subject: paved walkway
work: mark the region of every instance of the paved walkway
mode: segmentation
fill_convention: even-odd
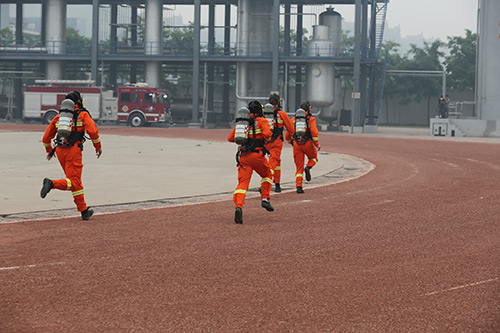
[[[223,142],[101,134],[104,145],[103,154],[100,159],[96,159],[91,143],[85,144],[83,180],[87,204],[95,208],[96,213],[113,212],[221,200],[230,200],[237,183],[237,174],[235,157],[236,149],[235,143]],[[43,177],[57,179],[65,177],[56,158],[47,162],[41,142],[42,133],[37,126],[34,131],[0,130],[0,176],[2,180],[0,190],[0,223],[7,223],[20,220],[43,219],[78,215],[70,192],[54,190],[49,193],[45,199],[41,199],[39,194]],[[348,180],[368,172],[373,166],[366,161],[345,155],[320,152],[318,165],[312,170],[313,180],[305,185],[305,189]],[[282,187],[285,192],[295,190],[295,167],[293,162],[291,146],[286,145],[282,154]],[[258,175],[254,173],[248,197],[257,196],[260,183]]]

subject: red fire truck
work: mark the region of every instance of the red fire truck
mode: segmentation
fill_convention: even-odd
[[[42,80],[37,80],[35,85],[26,85],[24,93],[24,106],[23,119],[40,119],[47,125],[59,111],[60,105],[67,93],[73,90],[79,91],[84,100],[84,106],[90,113],[94,120],[106,121],[125,122],[130,126],[137,127],[165,122],[170,113],[168,94],[164,91],[156,88],[149,87],[145,84],[136,84],[118,87],[117,97],[112,90],[105,90],[100,87],[91,86],[93,81]]]

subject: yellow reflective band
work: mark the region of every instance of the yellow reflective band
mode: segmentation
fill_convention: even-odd
[[[283,120],[282,119],[278,119],[278,123],[282,124],[283,122]]]
[[[313,141],[318,141],[319,138],[317,137],[312,137]]]
[[[77,126],[83,126],[83,123],[81,121],[77,121]]]
[[[296,174],[296,178],[300,177],[303,178],[303,175],[301,174]]]
[[[67,179],[66,177],[67,185],[67,190],[70,190],[71,188],[71,183],[70,179]]]
[[[92,140],[93,143],[97,143],[100,142],[100,137],[96,138],[98,139]]]
[[[267,178],[263,178],[261,182],[262,183],[267,182],[272,184],[272,180],[271,179],[266,177]]]
[[[42,144],[46,147],[50,147],[52,145],[49,143],[44,143]]]
[[[274,169],[277,170],[281,170],[281,166],[278,166]]]
[[[256,134],[262,133],[262,130],[260,129],[256,129],[255,131],[255,135]]]
[[[246,194],[247,191],[246,190],[238,189],[236,190],[235,190],[234,194]]]
[[[84,190],[80,190],[78,191],[72,192],[72,195],[75,196],[82,195],[84,194]]]
[[[275,171],[271,169],[270,172],[271,170],[272,175],[274,175]]]

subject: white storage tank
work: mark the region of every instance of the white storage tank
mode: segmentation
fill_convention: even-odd
[[[337,57],[342,54],[342,18],[341,14],[336,11],[332,8],[327,8],[327,10],[319,15],[319,25],[325,25],[329,27],[328,32],[328,39],[333,42],[334,53]]]
[[[500,30],[499,26],[500,18],[500,1],[481,0],[479,9],[478,46],[477,73],[477,99],[480,119],[485,120],[500,120],[500,95],[497,88],[500,87]]]
[[[318,62],[316,63],[308,63],[306,69],[306,98],[311,102],[312,106],[325,107],[334,103],[334,98],[335,67],[333,62]],[[307,44],[306,56],[311,57],[332,57],[334,54],[333,42],[328,39],[329,27],[324,25],[317,25],[313,27],[313,39]]]

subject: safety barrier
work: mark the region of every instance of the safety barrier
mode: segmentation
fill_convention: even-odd
[[[108,42],[101,42],[98,46],[98,57],[113,56],[133,57],[137,56],[144,57],[154,56],[189,57],[193,56],[193,47],[192,42],[156,42],[130,43],[118,42],[114,43]],[[10,41],[0,40],[0,55],[31,55],[52,54],[62,56],[91,56],[91,41],[69,41]],[[214,43],[202,42],[200,46],[200,55],[208,57],[247,57],[272,58],[273,45],[264,43],[230,43],[218,42]],[[292,44],[279,47],[279,57],[348,59],[353,58],[353,48],[341,45],[315,50],[314,55],[306,55],[308,47]],[[367,49],[362,49],[361,54],[363,59],[375,59],[375,55]]]

